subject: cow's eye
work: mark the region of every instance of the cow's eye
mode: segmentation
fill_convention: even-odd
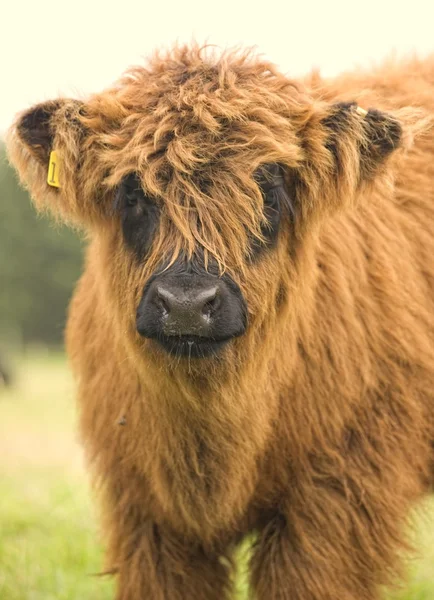
[[[121,185],[121,192],[123,196],[124,205],[128,207],[136,207],[139,201],[145,197],[139,177],[135,174],[129,174],[123,181]]]
[[[264,197],[264,200],[267,200],[270,192],[276,188],[283,187],[284,185],[284,181],[283,172],[281,166],[277,164],[271,164],[269,165],[265,165],[261,168],[255,173],[254,177],[260,187]]]
[[[138,204],[139,200],[139,192],[135,190],[136,191],[130,191],[126,190],[125,195],[125,205],[128,207],[134,207]]]
[[[140,179],[137,174],[133,173],[125,177],[119,186],[114,198],[114,209],[123,213],[128,213],[131,217],[136,216],[136,217],[143,216],[149,207],[153,207],[155,203],[154,199],[149,196],[144,192]]]
[[[124,241],[127,246],[134,251],[138,259],[143,259],[146,255],[152,243],[154,234],[158,226],[160,210],[158,204],[155,199],[146,194],[142,187],[141,181],[137,174],[133,173],[125,177],[119,186],[115,198],[115,206],[121,218],[121,222]]]
[[[256,241],[252,241],[252,248],[253,254],[259,254],[264,248],[273,246],[276,244],[280,227],[281,217],[287,205],[292,215],[291,206],[285,188],[284,174],[281,166],[277,164],[265,164],[254,174],[254,178],[258,185],[262,193],[263,203],[263,221],[261,229],[263,240],[261,244]]]
[[[280,196],[279,194],[280,186],[277,186],[270,189],[265,193],[263,194],[264,200],[264,206],[270,209],[279,210],[280,204]]]
[[[282,169],[279,165],[275,164],[266,165],[255,174],[255,178],[261,190],[263,196],[264,208],[267,218],[274,211],[279,211],[281,202],[280,201],[281,195],[284,188],[284,181]]]

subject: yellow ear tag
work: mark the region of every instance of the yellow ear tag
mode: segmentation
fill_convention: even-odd
[[[47,182],[50,186],[58,188],[60,187],[59,176],[60,165],[60,161],[56,151],[51,151],[50,155],[48,171],[47,176]]]
[[[357,106],[356,111],[360,116],[365,117],[368,113],[369,112],[359,106]]]

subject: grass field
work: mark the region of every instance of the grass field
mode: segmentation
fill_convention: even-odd
[[[21,361],[15,388],[7,391],[0,391],[0,600],[107,600],[113,596],[112,583],[107,579],[93,576],[102,566],[102,553],[80,451],[75,440],[74,431],[75,420],[72,382],[62,357],[34,356]],[[419,556],[409,564],[410,580],[409,587],[393,596],[393,600],[434,600],[434,500],[428,500],[425,508],[414,518]],[[238,600],[247,598],[244,583],[239,583]]]

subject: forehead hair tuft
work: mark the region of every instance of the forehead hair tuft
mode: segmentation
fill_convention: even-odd
[[[303,126],[310,108],[298,86],[280,74],[272,64],[259,58],[251,51],[226,51],[219,54],[214,47],[178,46],[168,52],[156,52],[146,65],[130,68],[113,87],[90,98],[82,123],[92,132],[86,143],[85,168],[99,173],[106,189],[114,189],[126,175],[133,172],[138,174],[146,192],[162,205],[161,232],[161,246],[171,243],[173,247],[190,255],[198,245],[217,260],[220,265],[244,266],[248,239],[261,237],[262,195],[252,175],[261,164],[277,162],[294,167],[303,156],[297,141],[297,129]]]

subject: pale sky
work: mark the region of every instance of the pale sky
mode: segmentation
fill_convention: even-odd
[[[7,128],[16,112],[37,102],[61,95],[80,96],[100,90],[109,85],[130,65],[140,63],[156,47],[169,46],[177,40],[188,41],[194,38],[223,46],[252,45],[292,76],[298,76],[317,66],[326,76],[359,65],[368,66],[397,51],[399,55],[414,52],[422,56],[434,51],[434,0],[368,0],[356,2],[347,0],[299,0],[295,2],[288,0],[202,0],[119,0],[75,0],[70,2],[38,0],[4,0],[0,13],[0,82],[0,132]]]

